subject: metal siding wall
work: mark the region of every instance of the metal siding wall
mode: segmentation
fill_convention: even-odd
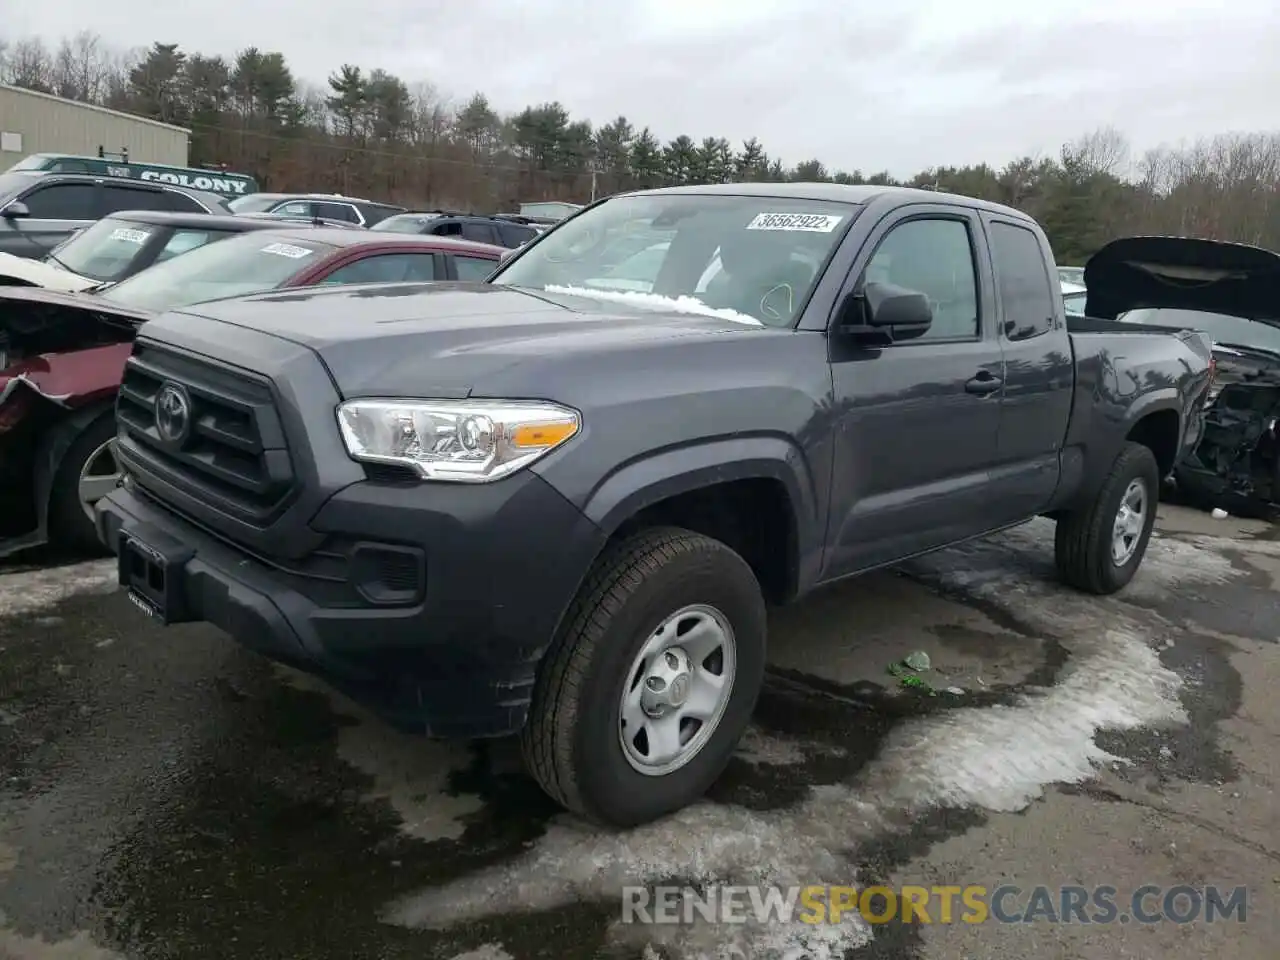
[[[187,166],[188,160],[188,139],[184,132],[94,110],[84,106],[0,89],[0,131],[21,133],[22,153],[0,152],[0,172],[28,155],[44,152],[94,156],[100,144],[108,153],[118,153],[127,146],[131,161]]]

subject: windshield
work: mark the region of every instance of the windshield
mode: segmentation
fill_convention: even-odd
[[[278,202],[281,198],[269,195],[252,194],[236,198],[227,203],[228,208],[236,213],[259,212],[265,212]]]
[[[432,219],[437,219],[437,215],[397,215],[382,220],[370,227],[371,230],[407,234],[419,234]]]
[[[653,194],[617,197],[592,208],[541,237],[493,278],[492,283],[623,302],[633,306],[730,316],[775,326],[790,326],[860,207],[837,202],[705,194]]]
[[[127,307],[158,312],[208,300],[274,289],[327,256],[335,248],[314,241],[280,237],[272,232],[255,231],[207,245],[155,265],[103,292],[102,298]]]
[[[122,276],[147,243],[162,228],[152,224],[136,223],[108,217],[84,229],[66,243],[54,251],[57,263],[66,269],[85,277],[103,282],[112,281]]]
[[[1123,313],[1118,319],[1127,322],[1193,329],[1206,333],[1216,344],[1250,347],[1280,354],[1280,329],[1265,323],[1227,315],[1185,310],[1144,308]]]

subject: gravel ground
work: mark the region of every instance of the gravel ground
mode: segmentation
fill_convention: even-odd
[[[1280,675],[1275,639],[1280,540],[1268,526],[1161,507],[1160,532],[1136,581],[1121,595],[1100,600],[1065,591],[1052,578],[1052,526],[1043,521],[827,590],[772,618],[772,669],[749,737],[709,800],[666,821],[623,834],[596,831],[560,814],[520,772],[511,743],[465,746],[397,736],[316,682],[269,664],[201,625],[160,630],[141,620],[114,588],[111,562],[0,566],[0,957],[28,960],[242,960],[466,960],[620,958],[1054,958],[1274,958],[1277,812],[1273,799],[1280,707],[1269,680]],[[908,923],[623,925],[621,887],[665,882],[962,886],[1113,885],[1124,899],[1142,884],[1247,887],[1245,923]],[[899,685],[886,666],[916,651],[928,653],[935,696]]]

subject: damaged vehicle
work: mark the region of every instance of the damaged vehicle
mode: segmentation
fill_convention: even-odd
[[[1204,419],[1203,437],[1193,452],[1175,469],[1173,480],[1178,496],[1206,509],[1221,507],[1239,515],[1266,516],[1280,507],[1280,254],[1253,246],[1192,238],[1146,237],[1118,240],[1098,252],[1086,267],[1089,316],[1116,316],[1124,322],[1165,329],[1198,329],[1212,338],[1215,377]]]
[[[278,228],[280,224],[249,222],[238,216],[150,211],[118,212],[79,231],[40,260],[0,252],[0,286],[33,286],[65,292],[78,292],[101,288],[128,278],[148,267],[211,242],[253,230]]]
[[[119,482],[114,443],[115,425],[112,407],[137,327],[158,313],[202,301],[285,287],[454,278],[471,263],[482,264],[486,273],[496,266],[504,248],[443,238],[376,235],[364,230],[283,225],[277,221],[232,217],[205,218],[209,228],[228,220],[240,234],[164,260],[124,280],[77,294],[29,287],[0,288],[0,557],[48,542],[84,552],[102,549],[91,519],[93,504]],[[166,244],[161,236],[141,243],[159,255]]]

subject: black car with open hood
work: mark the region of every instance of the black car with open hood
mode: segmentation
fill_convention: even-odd
[[[1118,240],[1101,249],[1085,266],[1088,316],[1153,326],[1200,329],[1214,340],[1215,384],[1209,395],[1204,435],[1195,452],[1182,463],[1174,476],[1180,491],[1206,506],[1221,506],[1243,514],[1271,510],[1280,498],[1280,281],[1280,254],[1253,246],[1200,239],[1169,237],[1137,237]]]

